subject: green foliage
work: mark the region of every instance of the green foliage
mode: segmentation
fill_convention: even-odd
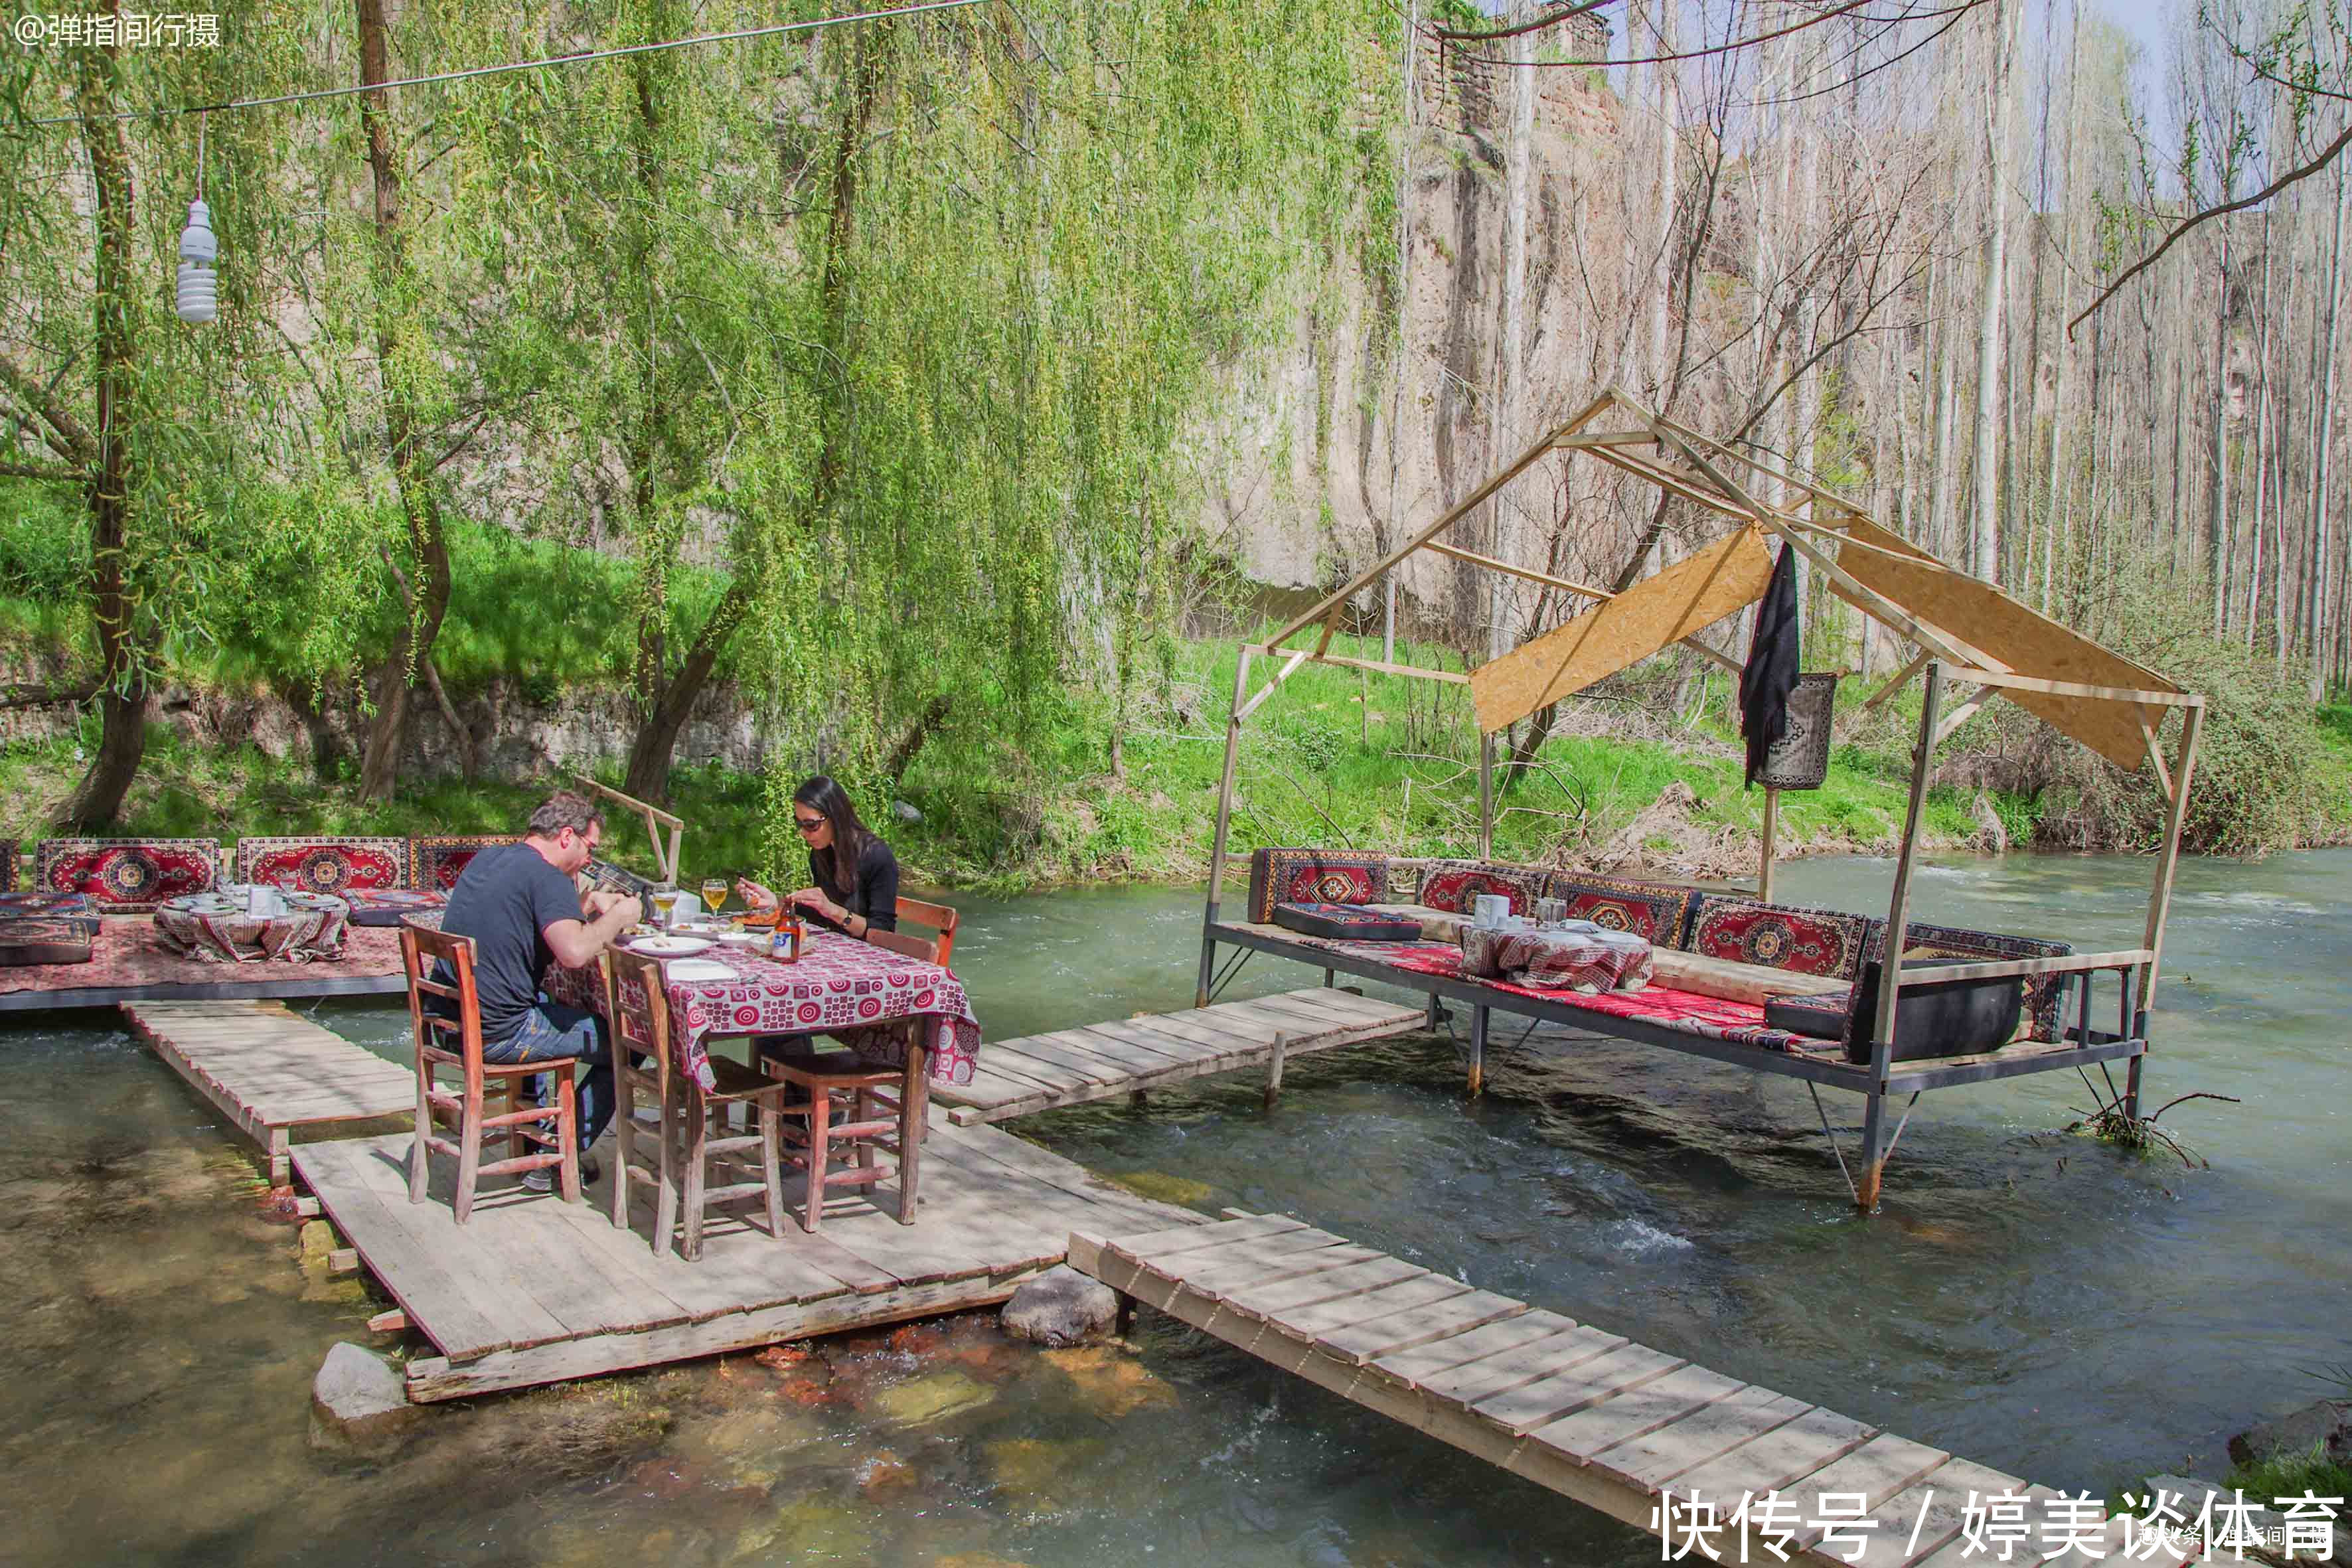
[[[2233,1466],[2226,1484],[2269,1507],[2275,1500],[2301,1498],[2308,1494],[2339,1498],[2352,1497],[2352,1468],[2329,1458],[2325,1442],[2315,1440],[2308,1448],[2295,1451],[2279,1451],[2250,1464]]]

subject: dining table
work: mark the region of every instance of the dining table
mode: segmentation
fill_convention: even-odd
[[[167,948],[179,955],[200,960],[247,963],[271,961],[297,963],[341,957],[352,909],[343,900],[325,894],[296,890],[276,892],[266,913],[252,912],[245,897],[236,893],[214,891],[176,896],[158,902],[152,915],[155,932]]]
[[[961,983],[947,969],[838,933],[814,930],[796,961],[779,961],[760,945],[715,940],[705,952],[662,958],[664,984],[669,1005],[674,1068],[711,1091],[718,1086],[709,1056],[709,1041],[730,1037],[829,1034],[877,1065],[905,1066],[910,1034],[931,1079],[958,1085],[972,1081],[982,1033]],[[602,1014],[606,1006],[598,965],[567,966],[551,965],[542,985],[551,999]],[[624,995],[624,1005],[636,1005],[640,999]]]

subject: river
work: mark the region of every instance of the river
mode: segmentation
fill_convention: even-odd
[[[49,1021],[0,1029],[0,1541],[7,1563],[937,1563],[964,1568],[1157,1563],[1345,1564],[1654,1563],[1658,1543],[1146,1311],[1133,1350],[1045,1354],[1004,1343],[987,1317],[835,1342],[774,1368],[743,1358],[436,1411],[399,1450],[362,1460],[310,1447],[308,1382],[334,1340],[371,1342],[357,1284],[299,1268],[296,1231],[261,1215],[247,1158],[211,1110],[119,1028]],[[2352,995],[2352,850],[2184,864],[2169,935],[2146,1103],[2210,1090],[2163,1118],[2210,1170],[2056,1134],[2089,1098],[2063,1074],[1926,1096],[1891,1166],[1883,1213],[1855,1216],[1801,1085],[1612,1041],[1499,1029],[1485,1097],[1465,1100],[1456,1043],[1426,1034],[1294,1063],[1276,1112],[1239,1079],[1020,1121],[1019,1131],[1095,1169],[1197,1206],[1292,1210],[1341,1234],[2040,1482],[2106,1497],[2159,1470],[2221,1475],[2231,1432],[2330,1391],[2310,1369],[2352,1360],[2352,1147],[2342,1062]],[[1108,888],[962,904],[957,966],[998,1037],[1188,1003],[1199,913],[1196,890]],[[2022,857],[1927,865],[1916,886],[1919,918],[2066,938],[2084,950],[2137,945],[2150,867],[2137,860]],[[1783,867],[1780,897],[1883,913],[1889,864],[1828,858]],[[316,1005],[320,1021],[397,1055],[405,1012],[377,1002]],[[1314,983],[1312,972],[1257,959],[1229,995]],[[1824,1097],[1849,1128],[1860,1102]]]

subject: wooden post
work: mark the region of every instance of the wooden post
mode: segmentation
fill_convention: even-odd
[[[1904,835],[1899,852],[1884,942],[1881,982],[1872,1037],[1871,1073],[1866,1090],[1865,1114],[1857,1201],[1864,1214],[1877,1209],[1884,1173],[1885,1089],[1895,1033],[1902,955],[1906,946],[1906,911],[1908,885],[1916,852],[1927,778],[1931,770],[1945,665],[1938,659],[1928,664]]]
[[[2186,708],[2182,735],[2172,774],[2172,786],[2166,836],[2152,891],[2143,945],[2154,954],[2139,970],[2137,1004],[2130,1033],[2145,1041],[2148,1035],[2150,1005],[2160,957],[2162,937],[2168,912],[2204,710],[2202,704]],[[2136,1119],[2145,1054],[2129,1058],[2124,1099],[2125,1114]]]
[[[1268,1079],[1264,1092],[1264,1107],[1271,1111],[1278,1102],[1286,1062],[1286,1034],[1277,1031],[1273,1043],[1269,1064]]]
[[[1493,767],[1495,752],[1494,738],[1491,733],[1482,733],[1479,770],[1480,821],[1478,841],[1478,857],[1481,860],[1491,858],[1494,814]]]
[[[1484,1005],[1473,1006],[1470,1027],[1468,1092],[1474,1098],[1483,1094],[1483,1058],[1488,1026],[1489,1009]]]
[[[1765,791],[1758,886],[1758,897],[1760,901],[1771,902],[1777,823],[1779,789],[1767,785]]]
[[[1228,842],[1241,722],[1241,711],[1252,655],[1251,646],[1245,642],[1239,647],[1225,745],[1204,914],[1202,942],[1196,994],[1196,1008],[1208,1006],[1216,944],[1209,931],[1219,920],[1221,892]]]

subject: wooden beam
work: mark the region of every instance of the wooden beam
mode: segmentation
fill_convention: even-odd
[[[1924,669],[1933,657],[1929,652],[1922,651],[1914,658],[1891,679],[1862,705],[1864,710],[1874,710],[1896,693]]]
[[[1744,519],[1750,514],[1725,496],[1707,494],[1668,469],[1629,457],[1622,451],[1605,448],[1593,448],[1592,456],[1695,503],[1725,515]]]
[[[2045,694],[2166,707],[2201,708],[2207,700],[2201,694],[2098,685],[2049,679],[2015,673],[2003,667],[1980,668],[1955,668],[1951,673],[1957,679],[1986,685]]]
[[[1902,953],[1906,950],[1908,888],[1916,858],[1941,700],[1944,665],[1934,661],[1928,668],[1903,833],[1892,889],[1883,952],[1881,979],[1870,1046],[1871,1056],[1860,1173],[1854,1184],[1857,1205],[1866,1214],[1877,1210],[1886,1150],[1882,1142],[1885,1100],[1897,1021],[1897,1002],[1902,984]]]
[[[1519,566],[1443,542],[1433,542],[1426,547],[1436,553],[1553,587],[1591,599],[1605,600],[1612,596],[1609,592],[1564,579],[1530,568]]]
[[[2176,784],[2168,815],[2167,831],[2153,887],[2143,947],[2152,954],[2141,972],[2137,1011],[2145,1015],[2152,998],[2173,886],[2204,713],[2202,704],[2188,709],[2174,773]],[[2135,1062],[2135,1089],[2137,1075]]]
[[[1780,790],[1768,784],[1765,789],[1757,897],[1759,901],[1769,902],[1772,898],[1772,879]]]
[[[1289,650],[1287,658],[1275,675],[1234,713],[1234,721],[1236,725],[1244,721],[1311,657],[1310,650],[1303,649]]]
[[[1455,684],[1469,684],[1469,675],[1457,671],[1427,668],[1387,662],[1326,654],[1318,657],[1317,662],[1384,674],[1429,679]]]
[[[2146,750],[2147,758],[2154,772],[2168,804],[2171,802],[2174,793],[2169,770],[2165,762],[2157,731],[2143,715],[2138,724]]]
[[[1569,450],[1656,445],[1656,436],[1646,430],[1589,433],[1565,437],[1552,443],[1556,448]]]
[[[1218,921],[1234,787],[1238,743],[1242,727],[1241,707],[1254,649],[1245,642],[1239,647],[1225,742],[1205,904],[1202,944],[1194,1006],[1207,1007],[1216,944],[1208,933]]]
[[[1954,706],[1940,721],[1935,742],[1939,746],[1990,697],[1990,688],[1980,687]]]
[[[2146,948],[2044,958],[1959,963],[1906,970],[1902,982],[1906,988],[1932,983],[2080,973],[2139,965],[2154,957]]]
[[[586,788],[638,814],[646,825],[655,862],[664,882],[676,885],[678,862],[678,853],[684,823],[681,819],[574,770],[572,776]],[[666,847],[662,830],[665,826],[669,830]]]
[[[1267,639],[1268,648],[1278,647],[1305,627],[1327,618],[1336,607],[1459,521],[1539,459],[1549,455],[1560,437],[1574,433],[1609,405],[1611,397],[1605,393],[1568,422],[1544,436],[1538,442],[1407,542],[1396,548]]]
[[[1478,854],[1481,860],[1491,858],[1494,813],[1494,777],[1495,742],[1493,731],[1482,732],[1479,773],[1480,818],[1478,840]]]

